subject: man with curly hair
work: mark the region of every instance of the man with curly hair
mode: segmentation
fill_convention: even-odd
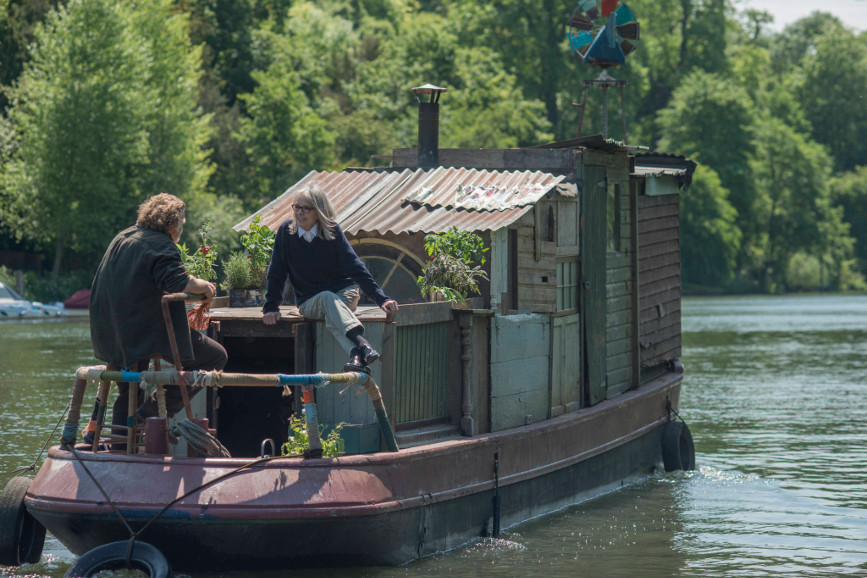
[[[216,284],[188,275],[176,245],[181,235],[185,221],[185,203],[173,194],[161,193],[149,198],[140,205],[136,224],[120,232],[111,242],[95,274],[90,301],[90,329],[95,356],[111,366],[130,371],[146,371],[150,357],[159,357],[175,362],[161,308],[161,299],[164,293],[185,292],[204,295],[206,304],[215,297]],[[174,301],[170,306],[170,315],[182,365],[187,370],[221,370],[227,362],[227,353],[220,344],[197,331],[190,331],[183,303]],[[113,408],[113,425],[126,425],[128,410],[128,383],[118,383],[118,396]],[[172,416],[183,407],[182,395],[176,386],[166,386],[167,413]],[[139,392],[139,408],[135,414],[141,418],[157,416],[157,407],[152,399],[142,405],[143,395]]]

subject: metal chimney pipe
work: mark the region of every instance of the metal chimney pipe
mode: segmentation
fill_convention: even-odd
[[[418,168],[426,169],[435,167],[439,165],[438,156],[438,137],[439,107],[438,103],[432,102],[419,102],[418,125]]]
[[[439,106],[438,102],[440,94],[448,89],[428,84],[422,86],[413,88],[411,92],[415,94],[419,103],[418,124],[418,139],[417,160],[418,168],[427,169],[439,166],[438,154],[439,118]],[[422,94],[430,94],[429,102],[423,102],[420,96]]]

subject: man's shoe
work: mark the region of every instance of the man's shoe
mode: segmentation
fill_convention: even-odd
[[[369,345],[365,345],[360,348],[360,350],[364,357],[364,365],[369,365],[381,359],[381,354],[374,349]]]

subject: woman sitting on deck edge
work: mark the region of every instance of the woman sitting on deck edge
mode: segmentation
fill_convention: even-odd
[[[263,322],[267,325],[275,325],[281,317],[279,310],[287,275],[293,287],[299,312],[307,319],[324,319],[327,329],[350,355],[344,371],[365,371],[368,365],[382,357],[363,337],[364,327],[353,313],[359,300],[359,288],[389,315],[398,311],[398,303],[384,294],[363,263],[355,253],[335,219],[335,212],[323,189],[314,183],[309,188],[299,191],[291,201],[295,219],[287,219],[277,229],[272,257],[268,272],[266,297],[263,309]]]

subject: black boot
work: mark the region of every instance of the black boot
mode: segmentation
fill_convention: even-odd
[[[365,360],[365,355],[358,347],[351,349],[349,360],[344,367],[344,371],[349,372],[358,372],[360,371],[368,373],[370,372],[366,365]]]
[[[364,345],[359,348],[364,357],[364,365],[367,366],[381,359],[381,354],[371,347],[369,343]]]

